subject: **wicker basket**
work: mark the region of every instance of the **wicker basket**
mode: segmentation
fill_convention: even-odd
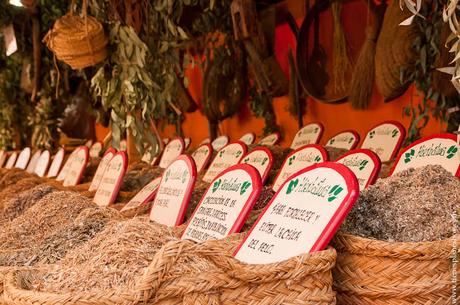
[[[335,294],[332,288],[332,279],[331,270],[335,264],[336,252],[331,248],[324,251],[299,256],[280,263],[261,265],[248,265],[240,262],[232,257],[231,253],[241,241],[243,235],[239,234],[223,240],[216,240],[198,244],[188,241],[171,241],[161,248],[134,288],[73,294],[58,294],[37,292],[30,289],[30,279],[42,273],[35,271],[13,271],[7,274],[4,289],[5,299],[12,304],[54,304],[79,304],[83,305],[98,304],[157,304],[217,305],[262,304],[266,305],[275,304],[335,304]],[[190,265],[190,261],[198,260],[200,264]]]
[[[45,36],[44,41],[49,49],[55,54],[56,58],[68,64],[74,69],[80,69],[92,66],[104,60],[107,56],[107,49],[108,39],[104,32],[103,26],[93,17],[87,15],[87,5],[86,0],[84,0],[82,16],[77,16],[70,13],[56,20],[52,28]]]
[[[415,243],[378,241],[345,234],[337,234],[333,241],[338,254],[336,267],[333,271],[334,279],[334,287],[337,292],[337,298],[338,304],[367,305],[371,304],[380,305],[412,305],[417,304],[422,305],[442,305],[455,304],[452,299],[453,294],[452,267],[452,260],[454,245],[459,248],[460,234],[453,239],[433,242],[421,242]],[[457,303],[459,299],[457,290]]]

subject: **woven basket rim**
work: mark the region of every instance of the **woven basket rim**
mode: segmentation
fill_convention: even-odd
[[[148,267],[144,269],[144,275],[138,279],[133,287],[121,287],[105,290],[97,290],[86,292],[68,293],[70,292],[62,293],[42,292],[25,289],[18,284],[25,275],[25,273],[38,272],[42,273],[47,271],[42,269],[39,270],[35,269],[11,270],[5,275],[4,286],[4,293],[8,298],[13,300],[19,297],[35,304],[49,304],[50,302],[54,304],[89,304],[136,303],[141,303],[151,299],[154,288],[150,286],[156,286],[157,290],[161,290],[161,281],[155,277],[160,277],[163,281],[167,272],[163,272],[164,264],[161,260],[163,254],[169,250],[178,248],[186,255],[194,250],[199,249],[208,255],[214,255],[221,251],[223,247],[209,247],[209,244],[213,245],[217,240],[210,241],[199,244],[189,241],[172,241],[167,243],[156,253],[154,258]],[[305,264],[310,260],[323,258],[324,261],[329,261],[328,266],[315,266],[318,270],[322,269],[326,269],[330,270],[334,267],[337,254],[334,248],[328,247],[327,249],[317,252],[300,255],[279,263],[262,265],[253,265],[245,264],[232,257],[232,263],[227,264],[224,269],[227,268],[232,271],[235,265],[247,266],[247,272],[250,274],[259,268],[279,269],[285,266],[291,268],[294,274],[299,275],[299,264]],[[270,271],[270,277],[267,281],[271,282],[283,280],[284,274],[276,273]],[[251,278],[251,280],[262,282],[259,278]],[[235,289],[235,281],[231,281],[232,288]],[[175,263],[167,262],[167,266]],[[149,269],[155,270],[149,274]],[[261,274],[266,275],[266,270]],[[316,273],[312,273],[304,276],[312,275]],[[236,274],[230,274],[231,278]],[[176,260],[178,255],[174,255]]]
[[[430,260],[434,257],[443,258],[447,258],[451,256],[454,248],[453,245],[454,240],[456,244],[460,249],[460,234],[456,234],[447,239],[434,241],[412,242],[397,242],[385,241],[363,237],[347,233],[339,232],[334,238],[332,244],[339,254],[343,250],[350,253],[363,255],[364,253],[368,253],[374,256],[386,257],[384,256],[398,257],[402,256],[405,259],[416,259],[414,258]]]

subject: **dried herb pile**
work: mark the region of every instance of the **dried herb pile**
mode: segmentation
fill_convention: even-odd
[[[9,221],[19,216],[25,211],[36,203],[46,195],[57,190],[53,187],[48,185],[39,185],[27,190],[22,192],[16,193],[14,197],[10,199],[3,204],[3,210],[0,214],[0,221]]]
[[[0,250],[31,247],[43,241],[46,236],[72,223],[82,210],[95,206],[90,199],[81,196],[75,192],[61,191],[50,193],[37,202],[24,213],[11,221],[4,224],[0,231]]]
[[[410,169],[390,177],[378,180],[376,184],[361,192],[360,198],[351,211],[341,229],[341,231],[364,237],[388,241],[413,242],[442,240],[451,237],[460,224],[460,181],[440,166],[428,166],[416,169]]]
[[[177,239],[174,234],[172,229],[141,219],[136,218],[130,220],[109,223],[103,231],[99,233],[90,241],[81,247],[67,254],[55,270],[50,272],[40,279],[35,279],[34,287],[41,291],[64,293],[69,292],[83,292],[100,289],[105,290],[119,288],[134,284],[136,280],[143,274],[143,270],[151,263],[157,251],[168,241]]]
[[[325,146],[327,147],[324,147],[328,154],[329,158],[330,161],[334,161],[347,152],[349,151],[346,149],[331,147]]]
[[[23,179],[30,177],[32,177],[32,175],[23,170],[14,168],[16,169],[11,169],[6,172],[0,179],[0,191],[4,189],[6,187],[14,184]]]
[[[34,187],[40,183],[41,182],[39,178],[33,177],[32,178],[28,178],[20,180],[13,184],[9,185],[3,189],[0,193],[0,215],[3,208],[4,206],[9,200],[14,198],[20,193]]]
[[[88,241],[99,232],[103,230],[109,221],[114,220],[120,220],[121,216],[118,212],[112,209],[97,207],[84,209],[75,220],[72,220],[69,224],[59,228],[55,231],[50,233],[43,241],[32,247],[22,251],[12,251],[9,253],[0,253],[0,266],[31,266],[41,264],[53,264],[59,261],[70,251],[78,248]]]

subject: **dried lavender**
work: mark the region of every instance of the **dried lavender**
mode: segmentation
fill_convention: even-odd
[[[355,235],[389,241],[414,242],[442,240],[451,237],[460,222],[460,181],[440,166],[428,166],[419,168],[406,170],[390,177],[378,180],[376,184],[361,192],[361,196],[355,205],[342,226],[341,230]]]

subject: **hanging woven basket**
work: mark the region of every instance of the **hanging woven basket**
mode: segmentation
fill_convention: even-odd
[[[80,69],[92,66],[104,60],[107,56],[107,50],[108,38],[105,34],[102,24],[93,17],[87,15],[87,2],[83,0],[82,16],[74,15],[72,12],[56,20],[52,28],[45,36],[44,41],[49,49],[55,54],[56,58],[64,62],[69,65],[74,69]]]

